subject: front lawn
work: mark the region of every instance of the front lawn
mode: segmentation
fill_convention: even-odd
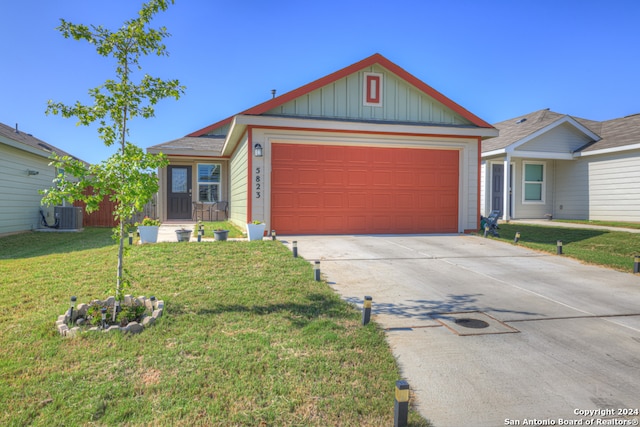
[[[563,256],[572,257],[585,262],[600,265],[622,271],[633,272],[634,255],[640,254],[640,234],[633,233],[592,229],[582,229],[519,224],[513,224],[499,223],[500,240],[514,242],[515,232],[520,232],[521,236],[518,245],[556,254],[557,250],[557,241],[561,240],[563,244]]]
[[[67,309],[71,294],[81,303],[112,294],[115,277],[116,248],[107,229],[88,229],[81,233],[28,233],[0,239],[0,425],[162,425],[191,426],[392,426],[395,380],[402,379],[382,332],[374,323],[361,327],[361,314],[338,297],[324,282],[314,282],[311,265],[301,258],[295,259],[282,243],[270,241],[242,242],[165,243],[132,247],[125,261],[134,281],[132,295],[154,295],[165,301],[165,317],[139,335],[88,333],[72,339],[59,337],[53,321]],[[413,411],[409,416],[412,427],[429,425]]]

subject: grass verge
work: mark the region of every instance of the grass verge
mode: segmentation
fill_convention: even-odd
[[[55,318],[67,309],[70,295],[77,295],[79,303],[107,296],[115,278],[116,248],[107,229],[87,229],[82,234],[30,233],[0,238],[0,400],[0,425],[164,425],[191,426],[392,426],[394,383],[401,376],[382,332],[374,323],[361,327],[360,313],[339,298],[325,283],[315,282],[309,262],[296,258],[278,241],[136,245],[128,251],[126,262],[133,279],[133,295],[155,295],[165,301],[166,316],[140,335],[87,334],[71,339],[60,338],[54,327]],[[428,426],[416,412],[410,412],[410,426]]]
[[[631,222],[609,221],[587,220],[553,220],[557,222],[562,222],[582,224],[613,227],[623,228],[640,229],[640,222]]]
[[[528,247],[533,249],[552,253],[556,253],[558,240],[563,241],[563,255],[578,259],[584,262],[599,265],[626,272],[633,272],[634,255],[640,254],[640,235],[635,233],[590,229],[582,229],[519,224],[511,224],[499,223],[500,240],[514,242],[515,232],[520,232],[521,236],[518,245]]]

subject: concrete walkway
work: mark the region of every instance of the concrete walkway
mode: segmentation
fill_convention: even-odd
[[[185,229],[192,230],[191,241],[197,240],[197,232],[195,231],[196,225],[196,221],[190,221],[186,220],[182,222],[178,222],[164,223],[160,226],[158,234],[158,238],[157,242],[177,242],[176,230]]]

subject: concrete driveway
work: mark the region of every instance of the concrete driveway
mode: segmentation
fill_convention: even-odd
[[[386,329],[388,342],[412,391],[418,410],[437,427],[525,425],[637,425],[640,411],[640,277],[583,264],[561,256],[543,254],[481,237],[457,235],[397,236],[287,236],[286,242],[298,241],[299,255],[310,261],[320,259],[322,275],[343,298],[361,307],[364,295],[373,296],[372,319]],[[609,424],[615,419],[629,424]],[[576,420],[574,424],[562,424],[564,420]]]

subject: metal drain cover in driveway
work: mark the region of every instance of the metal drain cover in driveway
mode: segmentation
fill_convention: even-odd
[[[520,331],[500,321],[485,313],[477,311],[465,312],[445,313],[433,315],[434,319],[458,335],[462,336],[492,334],[515,333]]]

